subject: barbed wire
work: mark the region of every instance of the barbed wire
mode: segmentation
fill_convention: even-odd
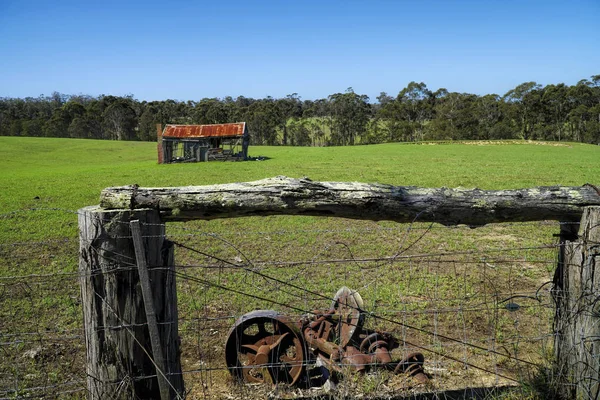
[[[506,355],[492,350],[486,349],[480,346],[470,343],[435,332],[398,321],[370,312],[364,312],[367,316],[407,328],[426,334],[435,336],[449,341],[454,342],[470,347],[502,356]],[[302,312],[306,314],[310,314],[312,310],[305,310],[292,305],[267,298],[250,294],[207,281],[203,279],[185,275],[180,273],[175,273],[180,277],[220,289],[247,297],[265,301],[269,303],[279,305],[286,308]],[[442,354],[427,348],[411,343],[404,341],[417,348],[429,351],[435,354],[442,355]],[[516,361],[528,364],[534,366],[538,366],[537,364],[511,356],[507,356]],[[317,295],[326,300],[334,301],[334,299],[328,296],[315,293],[305,289],[309,293]],[[353,308],[359,311],[364,311],[349,305],[345,305],[350,308]],[[351,327],[353,323],[348,323]]]
[[[289,267],[311,265],[383,262],[400,262],[408,260],[441,257],[448,257],[460,255],[486,255],[490,253],[504,253],[508,249],[491,249],[489,250],[445,252],[409,255],[360,258],[343,258],[316,260],[284,261],[253,261],[252,265],[256,268],[261,267],[278,267],[285,266]],[[132,256],[125,256],[132,262],[125,262],[121,259],[108,257],[103,254],[99,256],[108,261],[124,263],[127,267],[120,266],[118,270],[90,273],[70,272],[37,273],[18,275],[0,276],[0,280],[21,280],[54,277],[54,276],[79,278],[95,276],[101,274],[109,274],[124,271],[133,271],[137,270]],[[199,268],[208,269],[237,268],[246,264],[232,264],[228,259],[225,265],[221,264],[176,264],[175,268],[182,269]],[[510,248],[515,251],[557,249],[562,245],[549,244],[532,247]],[[490,258],[489,261],[499,265],[524,262],[519,259],[496,259]],[[439,263],[461,262],[467,264],[480,264],[481,260],[441,259]],[[553,264],[552,260],[537,260],[526,260],[530,264]],[[124,255],[120,253],[114,253],[120,257]],[[360,267],[364,269],[371,269],[371,267]]]
[[[139,341],[135,334],[130,330],[131,323],[127,322],[119,315],[105,298],[101,294],[94,290],[94,295],[100,299],[100,300],[112,314],[120,323],[140,349],[144,352],[156,370],[157,374],[161,375],[172,390],[174,395],[179,399],[184,400],[183,399],[177,390],[173,385],[166,375],[167,371],[163,371],[156,363],[153,356],[148,351],[145,346],[141,343]]]
[[[445,229],[449,232],[467,228],[418,223],[400,226],[373,226],[337,229],[292,229],[204,232],[178,223],[169,225],[165,235],[145,235],[144,239],[161,238],[177,242],[177,257],[185,255],[185,261],[168,267],[158,267],[153,270],[178,277],[179,292],[187,297],[196,292],[203,293],[191,304],[179,309],[185,315],[173,321],[162,321],[159,325],[186,323],[179,331],[189,347],[209,334],[221,339],[229,325],[243,314],[244,304],[253,299],[259,304],[275,305],[287,309],[291,318],[299,318],[313,311],[307,304],[332,301],[332,297],[322,293],[318,284],[307,283],[312,266],[348,265],[344,270],[354,274],[353,281],[365,274],[368,278],[376,274],[394,274],[383,267],[404,262],[406,271],[416,271],[420,265],[427,267],[411,279],[423,280],[427,273],[432,274],[430,293],[398,295],[389,300],[376,298],[377,311],[364,313],[370,320],[394,326],[394,330],[411,331],[414,337],[427,338],[424,345],[413,343],[412,339],[401,341],[407,349],[420,349],[436,356],[434,365],[444,365],[442,359],[517,383],[522,382],[521,372],[506,371],[483,359],[466,360],[468,354],[480,354],[538,368],[541,364],[527,359],[529,354],[514,350],[551,340],[558,335],[540,321],[541,335],[530,329],[521,331],[517,316],[531,312],[534,318],[544,319],[536,310],[551,310],[555,303],[547,301],[547,278],[543,283],[535,281],[544,273],[539,273],[521,290],[512,286],[495,287],[494,277],[483,277],[477,290],[468,296],[436,292],[441,285],[435,278],[437,271],[455,263],[463,269],[444,272],[458,281],[472,265],[482,265],[477,274],[482,274],[485,267],[489,275],[505,273],[509,281],[523,262],[536,267],[554,266],[557,260],[545,255],[562,247],[560,243],[546,243],[502,246],[444,251],[419,252],[428,246],[414,246],[435,230]],[[42,329],[38,332],[14,330],[30,327],[22,321],[7,319],[8,314],[2,314],[2,303],[19,290],[10,287],[24,283],[29,285],[29,296],[38,302],[36,296],[50,296],[61,295],[67,282],[78,284],[75,280],[138,270],[133,256],[88,244],[88,249],[104,262],[119,267],[111,270],[90,272],[72,271],[3,274],[0,278],[0,351],[23,352],[27,345],[39,343],[46,347],[53,342],[72,342],[81,345],[86,334],[83,329]],[[295,236],[303,234],[341,236],[321,249],[312,248],[313,257],[303,255],[301,260],[290,260],[288,255],[279,260],[265,259],[258,261],[244,254],[248,245],[237,245],[233,238],[255,235],[289,235],[292,244]],[[22,260],[29,260],[26,250],[12,251],[17,248],[48,248],[67,245],[72,248],[79,244],[78,238],[58,238],[49,240],[0,243],[0,254],[17,265]],[[395,245],[382,256],[370,256],[349,240],[344,240],[344,235],[364,235],[403,232],[403,237],[394,239]],[[0,396],[35,398],[34,392],[53,391],[57,396],[86,391],[85,381],[77,381],[82,387],[60,392],[62,386],[21,384],[22,389],[8,389],[0,373]],[[457,324],[456,330],[441,323],[433,324],[428,321],[461,315],[465,322],[469,313],[480,315],[487,320],[479,332],[471,332],[465,323]],[[208,357],[205,366],[182,371],[181,375],[192,376],[231,369]],[[205,239],[217,241],[223,249],[215,244],[201,255],[212,262],[199,262],[191,257],[195,246]],[[122,322],[121,324],[97,326],[94,331],[141,328],[148,324]],[[12,218],[27,212],[56,211],[77,214],[74,210],[36,208],[1,214],[0,218]],[[239,304],[215,307],[228,292],[240,296]],[[508,223],[501,226],[560,226],[558,222],[544,221],[533,223]],[[364,280],[362,284],[375,294],[384,293],[381,283]],[[224,273],[222,282],[211,280],[221,270],[243,272],[240,276]],[[500,318],[504,318],[501,337],[495,336],[493,326]],[[423,316],[423,325],[409,323],[407,319]],[[222,255],[224,250],[242,258],[242,263],[229,259],[232,255]],[[133,380],[155,379],[156,375],[129,377]],[[16,309],[9,318],[24,317],[23,311]],[[290,273],[273,276],[279,268],[286,268]],[[506,304],[518,302],[518,314]],[[210,296],[197,287],[214,289]],[[127,239],[132,236],[122,235],[112,239]],[[174,238],[186,238],[186,243],[180,243]],[[207,345],[198,344],[199,353]],[[253,285],[247,287],[244,278]],[[117,386],[127,382],[113,382]],[[313,365],[307,360],[306,367]]]

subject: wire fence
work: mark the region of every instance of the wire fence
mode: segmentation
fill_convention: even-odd
[[[492,224],[476,229],[422,223],[402,224],[329,218],[272,216],[167,224],[167,239],[174,243],[182,369],[187,398],[241,398],[334,396],[419,398],[426,393],[485,397],[505,389],[532,397],[551,368],[554,336],[552,323],[555,307],[551,295],[552,281],[557,259],[559,223],[551,222]],[[77,265],[79,241],[73,228],[72,236],[56,238],[50,234],[42,240],[18,240],[0,243],[0,398],[81,398],[87,395],[86,351]],[[344,286],[359,292],[363,300],[364,329],[390,332],[400,345],[390,353],[396,361],[415,351],[423,353],[429,382],[423,385],[406,374],[375,368],[361,374],[345,369],[338,379],[302,385],[239,384],[233,379],[226,363],[225,343],[234,323],[243,315],[255,310],[273,310],[296,322],[330,307],[337,291]],[[0,223],[10,225],[25,215],[30,223],[40,210],[22,210],[0,216]],[[115,394],[127,394],[134,382],[157,376],[130,376],[114,384]],[[98,327],[106,330],[147,328],[118,315],[119,325]],[[306,353],[298,362],[310,370],[322,368],[315,358]],[[78,214],[67,210],[49,210],[72,223]],[[135,269],[135,259],[120,267]]]

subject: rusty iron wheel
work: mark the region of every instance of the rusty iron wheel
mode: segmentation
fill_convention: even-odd
[[[232,376],[241,381],[251,383],[284,383],[293,385],[301,378],[305,371],[305,360],[306,354],[304,341],[298,328],[286,317],[274,311],[268,310],[257,310],[241,316],[230,330],[226,341],[225,352],[227,366]]]
[[[339,339],[339,344],[342,348],[358,338],[362,330],[364,319],[362,311],[363,305],[363,301],[359,293],[344,286],[338,290],[333,300],[331,308],[335,309],[335,312],[340,319],[336,327],[336,334]]]

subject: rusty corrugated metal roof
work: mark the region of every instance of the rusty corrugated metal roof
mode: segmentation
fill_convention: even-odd
[[[239,123],[216,124],[206,125],[166,125],[166,126],[163,132],[163,137],[186,138],[211,137],[240,137],[244,134],[245,126],[245,122],[241,122]]]

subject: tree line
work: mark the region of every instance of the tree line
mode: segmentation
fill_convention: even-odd
[[[33,98],[0,98],[0,136],[66,137],[117,140],[156,141],[156,124],[209,124],[246,121],[254,144],[312,146],[345,145],[434,140],[483,140],[510,139],[570,141],[600,144],[600,74],[570,86],[562,83],[543,86],[534,82],[522,83],[502,96],[495,94],[479,95],[428,89],[425,83],[411,82],[394,97],[382,91],[373,104],[367,95],[355,93],[351,87],[343,93],[335,93],[323,99],[303,100],[296,93],[277,99],[270,97],[256,99],[243,97],[205,98],[198,101],[140,101],[131,96],[96,96],[55,94]]]

